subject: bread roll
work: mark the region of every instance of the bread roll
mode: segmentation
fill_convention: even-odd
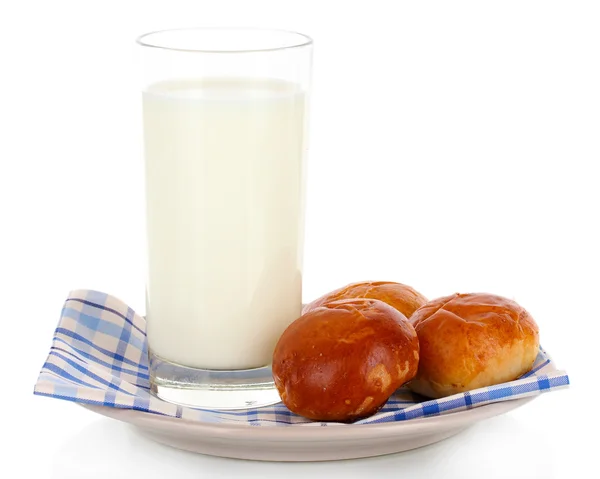
[[[283,402],[293,412],[314,420],[347,422],[372,415],[381,408],[397,388],[414,377],[418,367],[419,347],[416,332],[405,316],[395,309],[379,300],[367,299],[351,299],[332,302],[308,312],[295,321],[284,331],[275,348],[272,366],[274,381]]]
[[[426,298],[411,287],[400,283],[380,281],[378,282],[361,282],[353,283],[333,291],[317,299],[306,306],[303,310],[304,313],[323,305],[329,302],[343,299],[362,298],[368,298],[380,300],[395,308],[408,318],[414,313],[414,311],[427,302]]]
[[[415,312],[410,321],[417,331],[420,344],[420,361],[417,376],[408,385],[413,391],[431,398],[438,398],[516,379],[531,369],[539,350],[539,338],[538,327],[528,312],[514,301],[495,295],[483,294],[457,294],[432,300]]]

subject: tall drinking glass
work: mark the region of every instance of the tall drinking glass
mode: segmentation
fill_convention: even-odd
[[[151,390],[159,397],[171,402],[203,408],[228,409],[256,407],[280,401],[272,380],[270,364],[275,344],[286,326],[301,314],[306,129],[312,43],[308,36],[291,32],[255,29],[182,29],[150,33],[140,37],[143,74],[143,110],[146,183],[148,270],[146,296]]]

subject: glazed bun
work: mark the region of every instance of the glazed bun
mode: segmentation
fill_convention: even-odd
[[[364,298],[377,299],[382,301],[395,308],[408,318],[421,306],[427,302],[426,298],[411,287],[400,283],[380,281],[378,282],[361,282],[353,283],[333,291],[317,299],[306,306],[303,310],[304,313],[330,302],[343,299]]]
[[[417,331],[420,344],[420,360],[417,376],[408,385],[413,391],[431,398],[438,398],[516,379],[531,369],[539,350],[539,338],[538,327],[528,312],[514,301],[491,294],[455,294],[433,300],[416,311],[410,321]]]
[[[275,348],[272,365],[274,381],[283,402],[291,411],[313,420],[349,422],[372,415],[381,408],[398,387],[414,377],[417,371],[419,355],[419,345],[415,329],[400,312],[379,300],[369,299],[351,299],[332,302],[308,312],[295,321],[284,331]]]

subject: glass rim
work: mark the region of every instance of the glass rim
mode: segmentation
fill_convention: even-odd
[[[136,38],[136,43],[143,47],[160,49],[165,50],[191,53],[224,54],[258,53],[279,51],[307,47],[313,44],[312,38],[305,34],[290,30],[270,28],[238,27],[183,27],[185,28],[162,29],[149,32],[141,35]],[[149,42],[149,37],[166,33],[181,32],[186,31],[203,31],[207,32],[211,31],[220,32],[230,31],[235,32],[258,32],[280,34],[284,34],[298,37],[298,42],[287,45],[263,48],[219,49],[185,48],[174,47],[163,45],[157,42]]]

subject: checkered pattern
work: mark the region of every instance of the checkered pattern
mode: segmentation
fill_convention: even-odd
[[[335,424],[313,422],[292,413],[283,404],[242,411],[222,411],[202,410],[177,406],[161,400],[150,394],[145,320],[124,303],[104,293],[86,290],[72,291],[65,303],[48,358],[43,366],[34,390],[34,394],[82,403],[130,409],[197,421],[217,423],[238,423],[265,427],[298,425],[311,426],[331,426]],[[567,373],[556,369],[551,359],[541,348],[533,369],[518,380],[436,400],[425,400],[404,388],[397,391],[377,414],[357,423],[367,424],[400,421],[455,412],[495,402],[531,396],[569,385]]]

